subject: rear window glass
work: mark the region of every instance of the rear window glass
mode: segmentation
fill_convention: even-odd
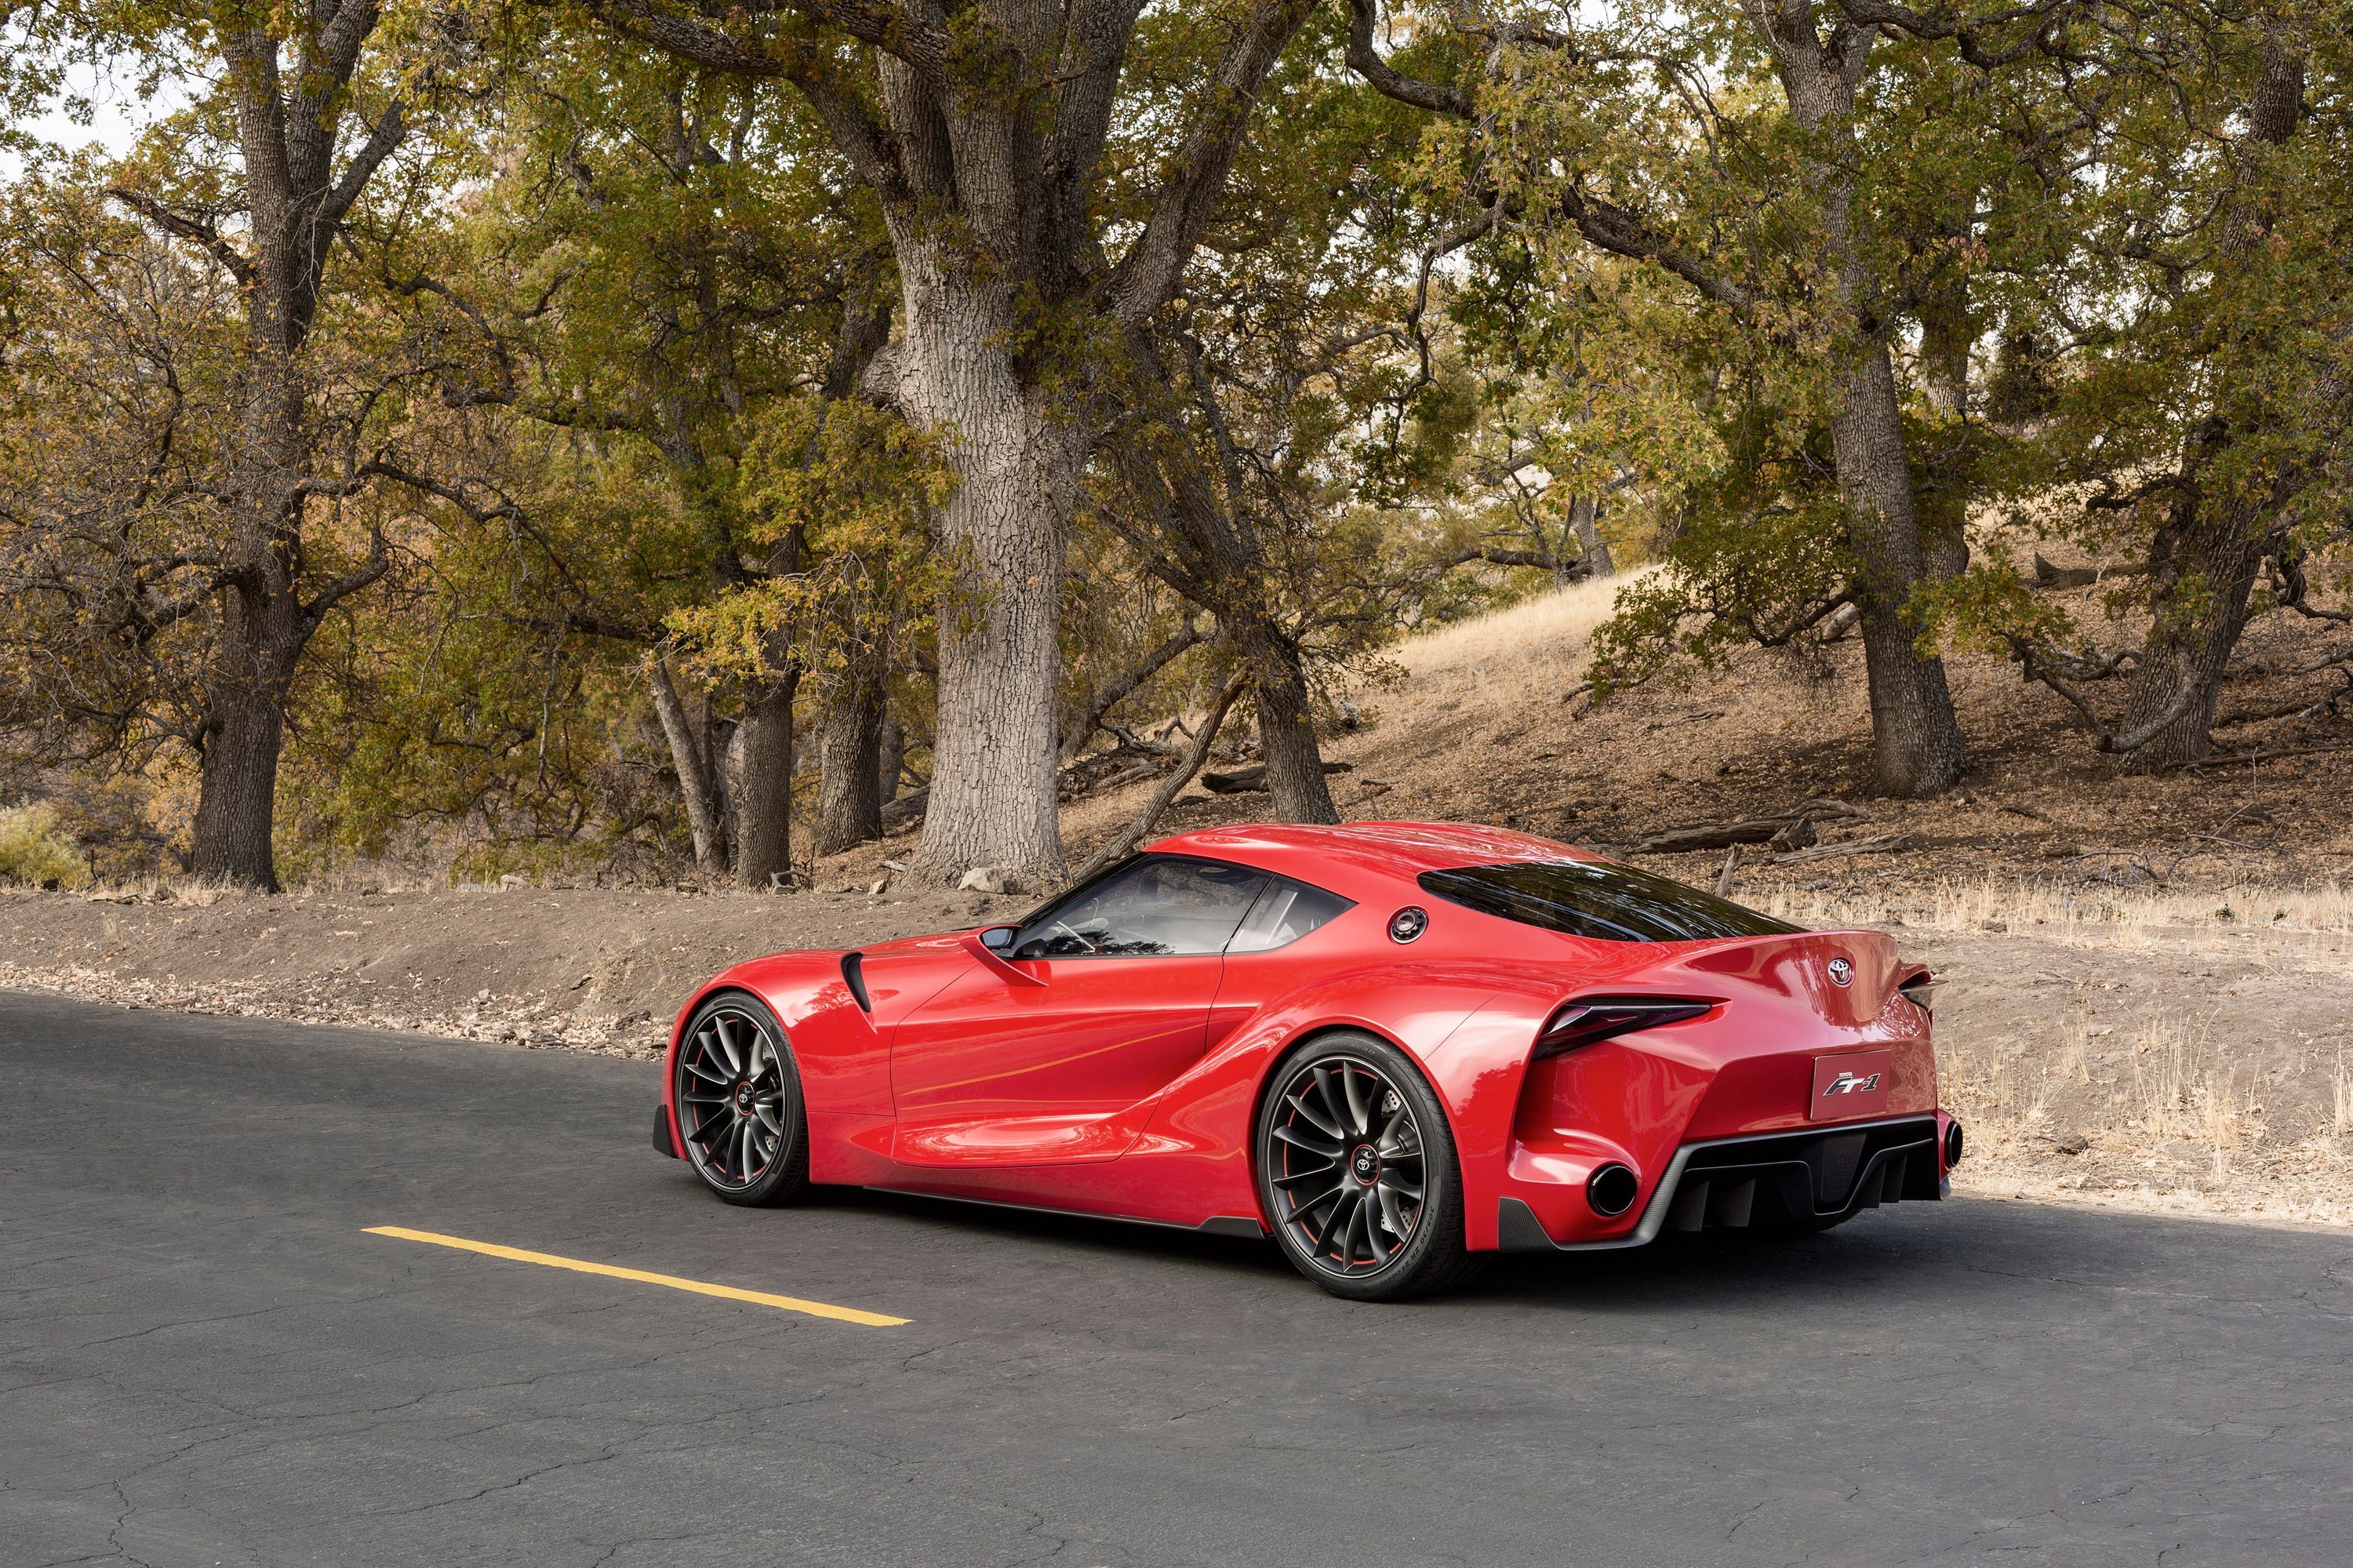
[[[1506,863],[1426,872],[1418,876],[1419,885],[1435,896],[1503,918],[1584,938],[1617,941],[1674,941],[1792,933],[1801,929],[1710,894],[1652,873],[1618,864],[1567,861]]]

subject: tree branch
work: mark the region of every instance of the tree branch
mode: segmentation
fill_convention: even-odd
[[[1746,314],[1755,309],[1755,291],[1716,272],[1703,260],[1626,207],[1579,190],[1572,177],[1560,198],[1561,212],[1590,244],[1627,259],[1659,264],[1712,301]],[[1471,122],[1477,118],[1475,99],[1461,89],[1402,76],[1379,57],[1372,42],[1373,0],[1351,0],[1351,31],[1346,51],[1347,65],[1383,95],[1401,102]],[[1541,30],[1514,29],[1507,40],[1557,48],[1568,41]]]
[[[1096,690],[1084,713],[1071,725],[1058,751],[1065,761],[1076,756],[1110,710],[1182,653],[1208,640],[1207,636],[1189,618],[1185,627],[1153,649],[1134,667]]]
[[[1198,772],[1230,708],[1250,681],[1248,672],[1232,674],[1217,694],[1185,758],[1163,781],[1134,821],[1099,848],[1071,879],[1073,885],[1084,882],[1104,867],[1130,853],[1150,832],[1175,797]]]
[[[1560,572],[1570,580],[1581,580],[1589,575],[1589,564],[1580,558],[1563,564],[1551,554],[1478,545],[1461,547],[1438,559],[1433,565],[1441,572],[1476,560],[1501,566],[1535,567]]]
[[[372,530],[369,557],[358,567],[330,582],[301,609],[307,623],[315,626],[336,603],[380,580],[389,571],[390,556],[381,526]]]
[[[209,218],[194,217],[175,212],[153,197],[119,186],[108,188],[108,194],[169,233],[196,244],[220,264],[241,287],[251,282],[254,265],[224,238]]]
[[[1346,65],[1385,97],[1465,121],[1474,118],[1475,110],[1472,97],[1453,87],[1409,77],[1398,72],[1378,52],[1374,42],[1374,0],[1351,0],[1350,29],[1345,57]]]
[[[374,173],[405,138],[406,129],[402,104],[397,99],[385,110],[332,190],[322,198],[317,221],[322,229],[337,224],[357,199]]]
[[[759,47],[747,45],[718,28],[664,9],[648,0],[592,0],[592,8],[617,31],[694,64],[741,76],[787,80],[801,92],[860,178],[887,199],[898,199],[904,195],[903,172],[889,135],[866,109],[833,78],[828,62],[812,37],[797,35],[766,40]],[[827,11],[856,8],[811,4],[793,7],[820,20],[833,20]],[[893,8],[867,6],[866,11]]]
[[[1230,36],[1206,91],[1207,101],[1175,158],[1152,214],[1130,250],[1114,270],[1109,290],[1113,317],[1129,327],[1142,323],[1172,297],[1186,265],[1209,223],[1267,75],[1314,6],[1314,0],[1261,0]]]

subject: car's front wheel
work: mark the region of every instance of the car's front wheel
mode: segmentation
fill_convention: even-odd
[[[1366,1301],[1397,1300],[1444,1287],[1469,1268],[1460,1167],[1443,1109],[1413,1062],[1396,1047],[1369,1034],[1350,1032],[1322,1036],[1278,1065],[1258,1118],[1256,1143],[1261,1202],[1286,1254],[1303,1275],[1335,1296]]]
[[[689,1022],[676,1062],[673,1094],[681,1139],[692,1169],[713,1193],[730,1203],[767,1206],[791,1201],[808,1188],[807,1125],[797,1074],[784,1031],[765,1006],[744,993],[713,996],[696,1012]]]

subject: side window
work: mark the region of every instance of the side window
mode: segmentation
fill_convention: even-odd
[[[1305,936],[1353,906],[1353,902],[1316,887],[1271,877],[1226,949],[1229,953],[1259,952],[1279,948]]]
[[[1016,935],[1012,956],[1018,959],[1204,955],[1222,953],[1269,878],[1260,873],[1214,863],[1170,857],[1144,859],[1036,916]]]

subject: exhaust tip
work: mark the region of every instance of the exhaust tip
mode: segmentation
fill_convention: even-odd
[[[1965,1137],[1961,1124],[1955,1120],[1948,1126],[1944,1138],[1944,1165],[1948,1171],[1961,1163],[1965,1147]]]
[[[1588,1204],[1597,1214],[1606,1218],[1620,1215],[1633,1204],[1639,1190],[1639,1181],[1634,1171],[1623,1164],[1610,1163],[1600,1167],[1592,1173],[1587,1184]]]

